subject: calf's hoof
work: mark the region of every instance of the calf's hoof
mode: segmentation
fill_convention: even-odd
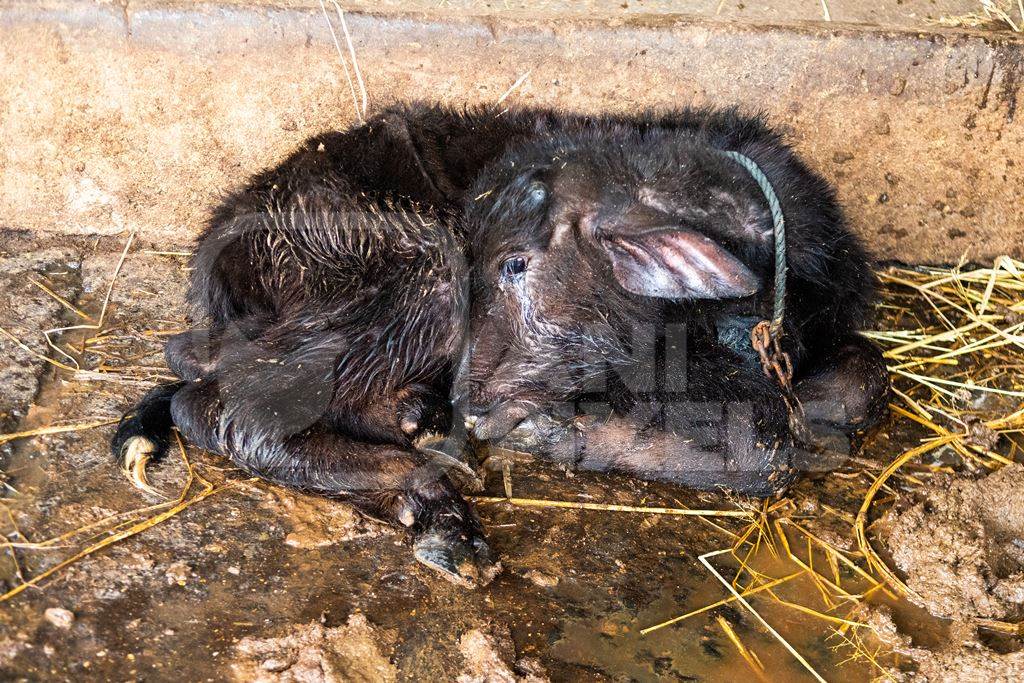
[[[470,506],[453,487],[450,479],[433,482],[440,489],[427,492],[420,488],[417,495],[405,497],[407,502],[396,518],[412,532],[414,557],[422,564],[437,572],[444,578],[458,585],[470,588],[488,585],[501,570],[501,566],[487,544],[481,523]]]
[[[496,560],[485,539],[477,533],[450,528],[431,528],[417,535],[413,544],[415,560],[437,572],[444,578],[458,585],[469,588],[488,585],[501,571],[501,564]]]

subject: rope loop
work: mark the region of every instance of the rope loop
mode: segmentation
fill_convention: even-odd
[[[720,151],[722,155],[740,164],[752,177],[759,187],[768,204],[773,222],[774,244],[775,251],[773,313],[770,325],[772,336],[777,339],[781,337],[783,321],[785,313],[786,282],[787,272],[785,220],[780,201],[770,181],[757,163],[749,157],[734,151]]]

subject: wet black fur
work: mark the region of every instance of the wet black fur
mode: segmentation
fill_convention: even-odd
[[[477,180],[473,191],[477,197],[491,191],[484,199],[469,203],[467,221],[474,229],[474,265],[492,261],[495,254],[509,251],[509,244],[546,245],[551,237],[551,226],[543,222],[549,206],[525,200],[526,186],[543,180],[574,156],[584,156],[606,176],[600,180],[622,183],[622,177],[669,175],[679,190],[679,204],[698,204],[711,176],[720,177],[731,191],[763,207],[765,227],[772,225],[762,194],[749,173],[735,162],[717,154],[712,150],[735,150],[753,159],[768,176],[781,202],[787,226],[788,301],[785,336],[790,353],[824,355],[867,322],[876,284],[869,257],[860,241],[849,231],[831,184],[807,167],[777,132],[768,127],[762,117],[744,116],[734,109],[712,110],[697,109],[662,115],[648,114],[632,119],[609,117],[587,126],[544,130],[513,146]],[[766,285],[755,308],[762,314],[770,314],[770,280],[774,256],[773,242],[751,243],[723,233],[714,236],[764,276]],[[735,307],[734,302],[702,301],[694,303],[659,302],[661,307],[701,308],[705,313]],[[679,156],[696,162],[681,173],[671,166]],[[746,301],[740,307],[753,310]]]
[[[512,146],[477,178],[465,218],[472,236],[473,308],[469,353],[456,391],[465,411],[478,416],[477,434],[499,438],[529,411],[550,411],[553,402],[582,401],[610,405],[628,420],[601,420],[582,433],[545,445],[564,458],[589,469],[618,470],[703,488],[726,486],[762,496],[781,489],[794,476],[787,410],[779,387],[763,373],[749,345],[749,320],[771,318],[774,247],[772,239],[753,239],[730,228],[754,216],[769,237],[771,220],[763,194],[748,171],[717,151],[733,149],[755,160],[767,175],[781,201],[787,224],[789,272],[784,346],[794,360],[798,393],[806,401],[811,421],[849,434],[873,425],[883,411],[888,382],[878,351],[855,333],[868,320],[876,283],[867,253],[847,227],[831,186],[808,168],[761,118],[746,117],[733,110],[691,110],[629,119],[608,118],[583,127],[547,128]],[[672,218],[720,242],[760,277],[760,293],[744,299],[675,301],[635,295],[614,284],[608,259],[591,234],[629,222],[641,187],[659,187]],[[750,432],[717,458],[691,446],[687,425],[705,423],[742,402],[751,403]],[[514,254],[532,258],[545,270],[532,283],[532,294],[508,295],[517,286],[501,280],[500,263]],[[670,326],[686,328],[686,364],[665,368],[665,335]],[[657,348],[638,355],[629,335],[641,326],[653,327]],[[740,344],[722,344],[723,328],[739,321]],[[557,256],[554,235],[559,224],[570,247]]]
[[[730,111],[686,110],[664,115],[586,117],[541,110],[453,110],[426,104],[394,107],[347,131],[317,135],[277,166],[257,175],[218,204],[197,244],[189,292],[195,329],[171,340],[167,348],[168,364],[184,381],[150,393],[122,423],[111,445],[118,454],[131,436],[146,435],[159,446],[166,444],[167,414],[189,442],[226,455],[248,472],[306,491],[346,499],[371,516],[409,525],[419,537],[432,536],[459,548],[456,559],[487,560],[480,526],[442,466],[414,447],[414,438],[426,428],[447,429],[451,422],[449,392],[459,366],[470,307],[468,256],[488,263],[511,219],[528,232],[514,239],[545,240],[528,231],[540,224],[533,208],[478,198],[483,191],[511,197],[525,170],[549,165],[553,145],[628,144],[654,136],[687,136],[695,145],[738,150],[756,159],[772,179],[783,202],[791,232],[790,336],[802,367],[810,368],[841,346],[866,315],[873,285],[865,254],[846,229],[829,185],[808,170],[761,120]],[[768,384],[718,347],[707,351],[709,363],[724,371],[707,380],[720,387],[731,372],[745,397]],[[743,170],[724,162],[721,171],[750,193]],[[765,494],[785,482],[756,486],[739,479],[736,486]],[[704,302],[710,321],[729,306]],[[500,221],[478,220],[487,206]],[[765,255],[750,253],[752,263]]]

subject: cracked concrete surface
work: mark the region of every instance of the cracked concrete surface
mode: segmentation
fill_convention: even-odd
[[[39,378],[48,366],[44,358],[53,354],[40,331],[62,327],[64,309],[54,295],[76,300],[80,264],[74,251],[66,248],[52,247],[12,253],[6,249],[0,252],[0,309],[6,312],[0,335],[0,380],[0,431],[9,431],[26,416],[28,406],[39,390]],[[47,286],[54,294],[47,294],[39,285]]]
[[[1024,136],[1017,109],[1024,68],[1024,40],[1014,34],[810,23],[766,25],[649,13],[571,15],[559,12],[468,14],[443,4],[430,13],[350,12],[348,23],[373,107],[415,97],[458,104],[495,102],[521,75],[530,73],[509,102],[596,111],[628,111],[685,104],[734,104],[767,112],[818,170],[835,183],[853,224],[881,258],[950,263],[965,255],[982,262],[1003,253],[1022,255],[1024,168],[1018,159]],[[320,9],[303,4],[181,4],[154,2],[113,5],[77,0],[57,2],[0,2],[0,107],[7,111],[0,124],[0,225],[43,233],[110,234],[131,229],[169,249],[186,244],[200,229],[208,204],[247,174],[273,163],[311,133],[348,126],[355,117],[345,78]]]

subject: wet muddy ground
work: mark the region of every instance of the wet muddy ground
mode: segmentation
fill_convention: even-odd
[[[403,534],[354,515],[347,507],[248,479],[223,459],[191,448],[150,469],[151,482],[172,501],[133,489],[112,462],[107,445],[113,427],[109,425],[9,441],[0,447],[6,485],[0,522],[9,545],[0,555],[3,589],[12,590],[92,545],[163,513],[167,519],[88,554],[0,603],[0,677],[12,680],[168,680],[723,681],[760,676],[777,682],[815,679],[751,613],[733,602],[644,635],[640,630],[730,596],[697,557],[735,545],[749,522],[733,518],[700,518],[592,510],[517,507],[506,503],[479,504],[479,512],[505,571],[486,589],[468,590],[451,585],[415,563]],[[124,237],[46,245],[6,232],[0,245],[0,325],[12,335],[0,337],[0,433],[113,420],[164,373],[160,339],[183,326],[182,294],[187,259],[135,244],[118,271]],[[850,611],[823,607],[816,582],[805,576],[747,600],[827,680],[863,680],[914,667],[912,649],[942,650],[950,627],[918,607],[875,591],[869,617],[898,628],[899,649],[870,633],[865,647],[878,652],[878,665],[865,660],[829,620],[791,606],[803,604],[836,616]],[[802,481],[781,509],[790,521],[843,549],[855,549],[850,525],[863,493],[862,472],[885,463],[921,434],[890,425],[838,472]],[[567,473],[542,461],[517,458],[510,471],[516,497],[638,506],[735,510],[741,501],[616,477]],[[765,575],[782,578],[800,568],[767,541],[747,546],[745,561]],[[99,334],[86,354],[76,353],[96,329],[73,329],[52,337],[59,350],[46,346],[40,330],[92,324],[72,308],[98,321],[113,273],[118,272]],[[836,566],[836,581],[852,592],[865,590],[866,580],[844,566]],[[723,554],[707,561],[730,580],[738,570],[735,558]],[[825,560],[802,549],[807,536],[785,524],[797,554],[810,562]],[[501,473],[490,473],[485,495],[505,495]],[[59,369],[40,356],[72,365],[65,352],[90,371]],[[751,652],[766,673],[756,674],[739,647]],[[174,507],[191,469],[193,486]],[[998,646],[1011,653],[1018,645],[1008,638]]]

